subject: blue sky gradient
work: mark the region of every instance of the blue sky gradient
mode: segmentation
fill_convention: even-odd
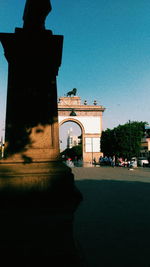
[[[64,35],[64,42],[62,64],[57,81],[58,87],[58,96],[63,96],[74,87],[78,89],[78,94],[83,100],[87,100],[88,104],[92,104],[95,98],[100,105],[107,107],[103,117],[103,129],[112,128],[120,124],[125,124],[128,120],[145,121],[150,122],[150,106],[149,102],[150,86],[150,0],[144,0],[80,0],[76,1],[64,0],[51,0],[52,7],[52,11],[48,16],[46,20],[46,28],[52,30],[54,34],[60,34]],[[22,27],[22,18],[25,2],[25,0],[0,0],[0,32],[14,32],[15,27]],[[3,54],[3,49],[0,47],[0,135],[5,119],[5,109],[7,85],[7,64]]]

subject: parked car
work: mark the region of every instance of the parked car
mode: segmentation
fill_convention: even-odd
[[[149,165],[149,162],[147,158],[143,157],[139,157],[138,160],[138,166],[145,167],[143,166]]]
[[[137,159],[138,158],[134,157],[130,159],[132,160],[128,162],[130,163],[128,164],[129,168],[136,168],[137,166]]]

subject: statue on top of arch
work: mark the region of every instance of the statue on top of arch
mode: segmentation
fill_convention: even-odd
[[[73,88],[73,90],[68,92],[67,95],[67,96],[71,97],[71,95],[76,96],[77,90],[76,88]]]

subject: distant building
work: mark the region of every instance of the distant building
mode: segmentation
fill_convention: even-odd
[[[3,137],[1,137],[0,144],[0,159],[4,157],[4,142]]]
[[[69,148],[69,149],[73,147],[78,145],[80,141],[80,138],[79,140],[78,136],[73,135],[73,131],[71,127],[70,130],[68,132],[67,144],[67,148]]]
[[[150,126],[145,126],[145,136],[142,138],[141,143],[141,149],[140,153],[142,157],[150,157]]]

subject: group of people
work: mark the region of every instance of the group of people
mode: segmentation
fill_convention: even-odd
[[[102,165],[110,166],[114,167],[116,165],[116,161],[115,156],[111,157],[106,157],[108,156],[102,157],[102,155],[99,159],[99,164]]]
[[[99,164],[101,166],[109,166],[116,167],[114,166],[123,167],[131,167],[132,164],[134,168],[135,167],[134,164],[133,160],[129,161],[127,159],[123,160],[123,158],[119,158],[118,156],[117,159],[114,155],[113,157],[108,156],[110,157],[105,156],[105,157],[100,156],[99,161],[100,162],[96,162],[96,160],[94,157],[93,164],[97,165],[95,164]]]

